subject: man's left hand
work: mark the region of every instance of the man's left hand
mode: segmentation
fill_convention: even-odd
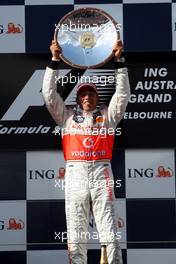
[[[113,47],[114,57],[115,62],[116,62],[120,59],[123,48],[123,44],[121,40],[118,40],[114,48]]]

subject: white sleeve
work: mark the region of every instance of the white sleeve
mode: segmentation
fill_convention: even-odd
[[[42,94],[47,108],[53,118],[59,126],[62,126],[64,124],[68,117],[70,112],[64,104],[64,102],[62,98],[57,91],[57,80],[59,72],[58,70],[54,70],[50,68],[47,67],[45,73],[43,81]]]
[[[119,68],[121,69],[117,69],[115,74],[116,90],[110,101],[108,109],[108,116],[109,122],[112,127],[116,127],[117,125],[123,117],[125,111],[127,106],[130,95],[130,86],[129,81],[128,72],[127,68]]]

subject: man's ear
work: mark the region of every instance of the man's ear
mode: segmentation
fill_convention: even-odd
[[[76,97],[76,100],[77,106],[78,104],[81,109],[82,109],[82,107],[80,103],[79,97]]]

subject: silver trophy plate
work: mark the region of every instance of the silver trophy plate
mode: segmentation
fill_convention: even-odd
[[[73,67],[84,69],[100,67],[106,63],[112,58],[113,54],[113,49],[118,39],[120,39],[120,25],[108,14],[102,10],[95,8],[81,8],[68,13],[62,18],[56,26],[54,38],[59,44],[62,49],[61,57],[63,61]]]

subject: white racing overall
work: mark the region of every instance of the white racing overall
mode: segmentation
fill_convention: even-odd
[[[42,93],[47,107],[54,120],[62,129],[62,139],[64,155],[66,161],[65,190],[66,217],[67,223],[68,245],[70,263],[75,264],[87,264],[87,238],[89,221],[90,203],[91,203],[100,242],[103,245],[107,245],[108,264],[122,264],[122,256],[117,237],[117,227],[114,212],[114,189],[112,185],[113,178],[110,161],[112,156],[114,137],[117,125],[123,116],[127,105],[130,94],[130,89],[127,69],[123,68],[116,70],[116,91],[112,97],[108,107],[102,106],[98,109],[88,112],[81,110],[73,110],[73,108],[65,106],[62,98],[57,92],[57,86],[55,82],[55,77],[58,76],[58,71],[47,67],[44,78]]]

